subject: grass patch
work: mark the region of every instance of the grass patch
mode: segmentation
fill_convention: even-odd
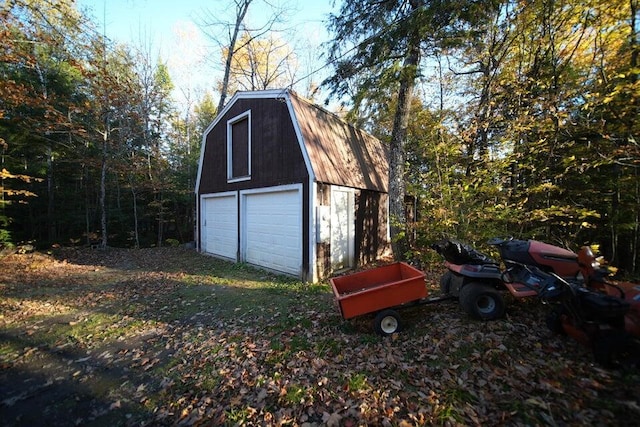
[[[219,384],[221,380],[220,376],[216,367],[210,364],[202,366],[198,378],[197,386],[205,390],[214,390]]]
[[[359,338],[360,343],[364,345],[370,345],[377,344],[383,337],[380,336],[373,333],[373,332],[369,331],[369,333],[361,335]]]
[[[249,408],[232,408],[226,412],[226,425],[244,425],[249,419],[252,412]]]
[[[146,325],[140,320],[129,317],[122,318],[119,314],[108,314],[97,312],[76,323],[70,323],[70,328],[67,335],[76,341],[81,342],[91,339],[92,340],[104,341],[127,336],[143,328]]]
[[[348,389],[353,392],[360,392],[365,391],[370,388],[367,381],[367,376],[362,373],[357,373],[355,374],[351,374],[347,379]]]
[[[212,265],[219,267],[214,270],[205,270],[197,274],[181,275],[180,282],[188,286],[179,287],[173,295],[173,301],[170,306],[162,308],[166,313],[164,319],[170,321],[190,318],[199,314],[213,316],[223,319],[238,318],[243,316],[266,317],[288,312],[292,307],[314,305],[314,296],[325,292],[327,286],[309,285],[285,276],[276,275],[242,264],[236,264],[215,260]],[[312,322],[305,318],[296,320],[310,327]]]
[[[437,412],[437,417],[440,423],[445,424],[453,420],[458,423],[462,423],[464,419],[463,409],[467,404],[471,404],[476,400],[473,395],[466,390],[458,387],[453,387],[445,390],[441,397],[441,403]]]
[[[295,352],[310,350],[312,346],[311,342],[305,336],[295,335],[291,339],[290,344],[290,348],[293,353],[297,353]]]
[[[81,319],[68,321],[69,315],[61,316],[39,316],[35,319],[31,319],[30,326],[26,326],[26,332],[21,339],[25,344],[35,346],[58,346],[64,344],[82,345],[89,347],[102,342],[113,341],[134,335],[152,325],[154,323],[116,313],[112,314],[100,312],[76,313],[76,317]]]
[[[566,424],[631,425],[638,415],[628,403],[637,395],[637,373],[612,373],[595,368],[579,346],[539,345],[539,312],[518,311],[517,322],[471,322],[454,305],[409,308],[401,313],[411,327],[392,337],[379,337],[372,332],[370,315],[342,321],[327,284],[314,285],[175,248],[150,250],[122,251],[80,251],[66,263],[24,277],[5,267],[5,292],[0,299],[3,322],[0,358],[6,390],[0,400],[19,398],[2,409],[10,422],[31,413],[33,409],[66,422],[80,420],[97,425],[135,424],[170,425],[193,422],[200,425],[341,424],[388,425],[493,425],[538,425],[554,419]],[[541,383],[542,376],[562,381],[561,394]],[[531,373],[526,375],[515,370],[515,360]],[[580,349],[578,358],[563,348]],[[72,409],[75,419],[66,419]]]
[[[16,358],[21,352],[25,346],[18,345],[18,343],[14,343],[10,342],[0,341],[0,361],[7,362],[12,360]]]
[[[337,355],[339,352],[341,347],[341,343],[334,339],[330,338],[321,339],[316,341],[315,345],[314,350],[319,357],[324,357]]]
[[[290,405],[298,405],[304,403],[305,397],[305,389],[297,385],[291,385],[286,388],[286,392],[283,398],[285,404]]]

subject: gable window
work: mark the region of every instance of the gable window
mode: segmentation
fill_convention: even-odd
[[[249,110],[231,119],[227,123],[227,176],[228,182],[247,180],[251,179],[251,112]]]

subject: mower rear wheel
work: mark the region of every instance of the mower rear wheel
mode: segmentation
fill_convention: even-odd
[[[463,286],[460,291],[459,300],[461,306],[471,317],[482,320],[493,320],[503,317],[505,313],[505,305],[504,300],[499,291],[492,286],[484,283],[472,282]]]
[[[374,328],[376,332],[380,335],[384,336],[391,335],[401,330],[401,322],[400,315],[394,310],[390,309],[386,309],[377,313],[374,320]]]

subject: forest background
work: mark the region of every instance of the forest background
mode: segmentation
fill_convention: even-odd
[[[291,87],[316,102],[339,106],[337,113],[401,151],[399,171],[403,189],[390,195],[391,203],[404,201],[404,192],[416,197],[417,220],[407,229],[403,217],[396,238],[408,241],[403,257],[428,258],[428,245],[446,234],[474,244],[496,235],[534,238],[575,249],[584,244],[593,245],[626,275],[640,275],[640,193],[638,0],[535,0],[527,1],[415,0],[343,2],[326,23],[332,38],[325,46],[324,64],[316,70],[308,62],[319,53],[291,47],[279,34],[287,27],[286,6],[254,0],[230,0],[228,21],[212,14],[202,16],[201,27],[224,29],[210,36],[215,49],[209,59],[225,71],[220,79],[211,80],[211,87],[177,102],[172,96],[175,89],[165,62],[146,49],[106,39],[96,22],[71,0],[6,0],[0,4],[0,245],[6,249],[27,243],[44,249],[53,245],[81,245],[141,247],[184,244],[194,239],[194,187],[202,134],[233,91]],[[268,19],[254,27],[244,19],[248,9],[262,7]]]

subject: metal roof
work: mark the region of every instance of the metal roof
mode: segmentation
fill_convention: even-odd
[[[294,121],[299,127],[300,133],[310,161],[316,181],[331,184],[384,192],[388,192],[388,147],[379,140],[366,132],[347,123],[338,116],[290,91],[286,91],[287,96],[291,103],[293,109]]]

